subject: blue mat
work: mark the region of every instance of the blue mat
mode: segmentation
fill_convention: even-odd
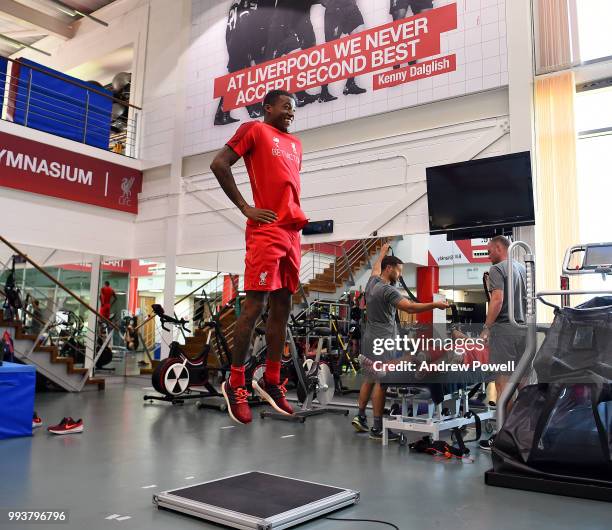
[[[32,422],[34,407],[36,372],[33,366],[4,362],[0,368],[0,439],[32,435]]]

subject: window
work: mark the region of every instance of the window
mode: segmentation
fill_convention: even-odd
[[[612,87],[603,89],[580,92],[576,95],[575,104],[576,126],[578,132],[584,136],[585,132],[594,131],[612,127]]]
[[[612,56],[612,38],[610,38],[610,22],[612,19],[612,1],[608,0],[576,0],[576,6],[579,38],[580,58],[582,62]]]
[[[577,177],[579,224],[580,242],[612,242],[612,230],[608,214],[612,192],[612,180],[609,175],[612,164],[612,88],[580,92],[576,98],[576,121],[579,137],[577,145],[577,159],[578,173]],[[611,288],[611,281],[603,282],[599,276],[592,276],[582,282],[582,288]]]

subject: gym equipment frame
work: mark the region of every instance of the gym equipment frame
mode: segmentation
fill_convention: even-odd
[[[406,438],[403,432],[413,432],[431,435],[434,441],[440,439],[440,433],[447,430],[466,427],[475,423],[474,411],[470,411],[468,391],[463,389],[444,395],[444,401],[436,406],[431,399],[431,395],[427,389],[418,387],[407,387],[397,390],[402,402],[400,414],[383,419],[383,446],[388,445],[388,434],[389,430],[401,432],[400,444],[406,444]],[[489,420],[495,420],[495,409],[486,405],[485,408],[476,412],[481,421],[485,422],[485,429],[490,429]],[[428,412],[425,414],[416,414],[421,403],[426,403]],[[447,415],[443,415],[443,410],[449,406],[453,406]],[[408,415],[412,409],[414,416]]]
[[[527,338],[525,351],[497,403],[497,426],[499,431],[504,424],[506,406],[521,382],[528,374],[538,354],[537,335],[538,331],[547,331],[537,325],[537,301],[559,310],[559,307],[544,298],[551,296],[559,296],[567,301],[571,295],[591,295],[612,294],[612,289],[580,290],[536,291],[535,278],[535,258],[529,245],[521,241],[517,241],[510,246],[508,253],[508,283],[512,285],[513,279],[512,255],[516,248],[522,248],[525,253],[527,303],[526,324],[517,323],[514,317],[514,297],[508,297],[508,311],[510,322],[514,327],[526,330]],[[524,472],[498,471],[492,468],[484,474],[486,485],[612,502],[612,482],[587,478],[558,475],[539,476],[529,472],[529,468]],[[567,276],[587,274],[600,274],[603,280],[612,274],[612,243],[598,243],[570,247],[565,254],[562,273]],[[582,254],[582,262],[577,265],[573,262],[577,254]]]
[[[301,408],[292,415],[287,415],[268,410],[263,410],[259,413],[261,418],[267,417],[280,420],[304,423],[307,417],[325,414],[337,414],[348,416],[350,410],[343,408],[331,407],[327,406],[334,394],[335,386],[332,373],[327,365],[321,361],[321,357],[324,339],[330,339],[331,331],[327,328],[313,328],[313,336],[318,337],[317,349],[314,361],[301,364],[290,327],[287,326],[287,338],[291,354],[298,377],[298,395],[303,397]],[[322,406],[314,407],[313,402],[317,396]]]

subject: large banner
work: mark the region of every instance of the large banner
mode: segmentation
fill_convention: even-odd
[[[138,196],[142,188],[142,172],[137,170],[31,140],[0,132],[0,186],[98,206],[115,210],[138,214]]]
[[[263,117],[261,102],[268,90],[283,89],[295,94],[299,106],[293,130],[298,131],[507,85],[505,0],[192,0],[192,36],[188,62],[190,68],[186,133],[186,156],[220,147],[242,122]]]

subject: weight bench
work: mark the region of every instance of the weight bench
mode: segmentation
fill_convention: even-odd
[[[488,420],[495,420],[495,410],[486,404],[481,408],[470,408],[469,393],[466,388],[460,388],[450,391],[444,390],[441,397],[442,401],[435,402],[433,398],[434,391],[439,391],[439,388],[432,388],[440,383],[432,385],[414,385],[397,387],[398,397],[401,403],[399,414],[392,414],[387,418],[383,418],[383,445],[388,445],[388,431],[392,430],[400,433],[402,437],[400,443],[406,443],[404,432],[422,433],[431,436],[433,440],[439,440],[442,432],[475,424],[476,420],[474,413],[478,415],[480,421],[485,423],[486,432],[493,432]],[[419,407],[423,403],[427,408],[427,413],[419,414]]]

